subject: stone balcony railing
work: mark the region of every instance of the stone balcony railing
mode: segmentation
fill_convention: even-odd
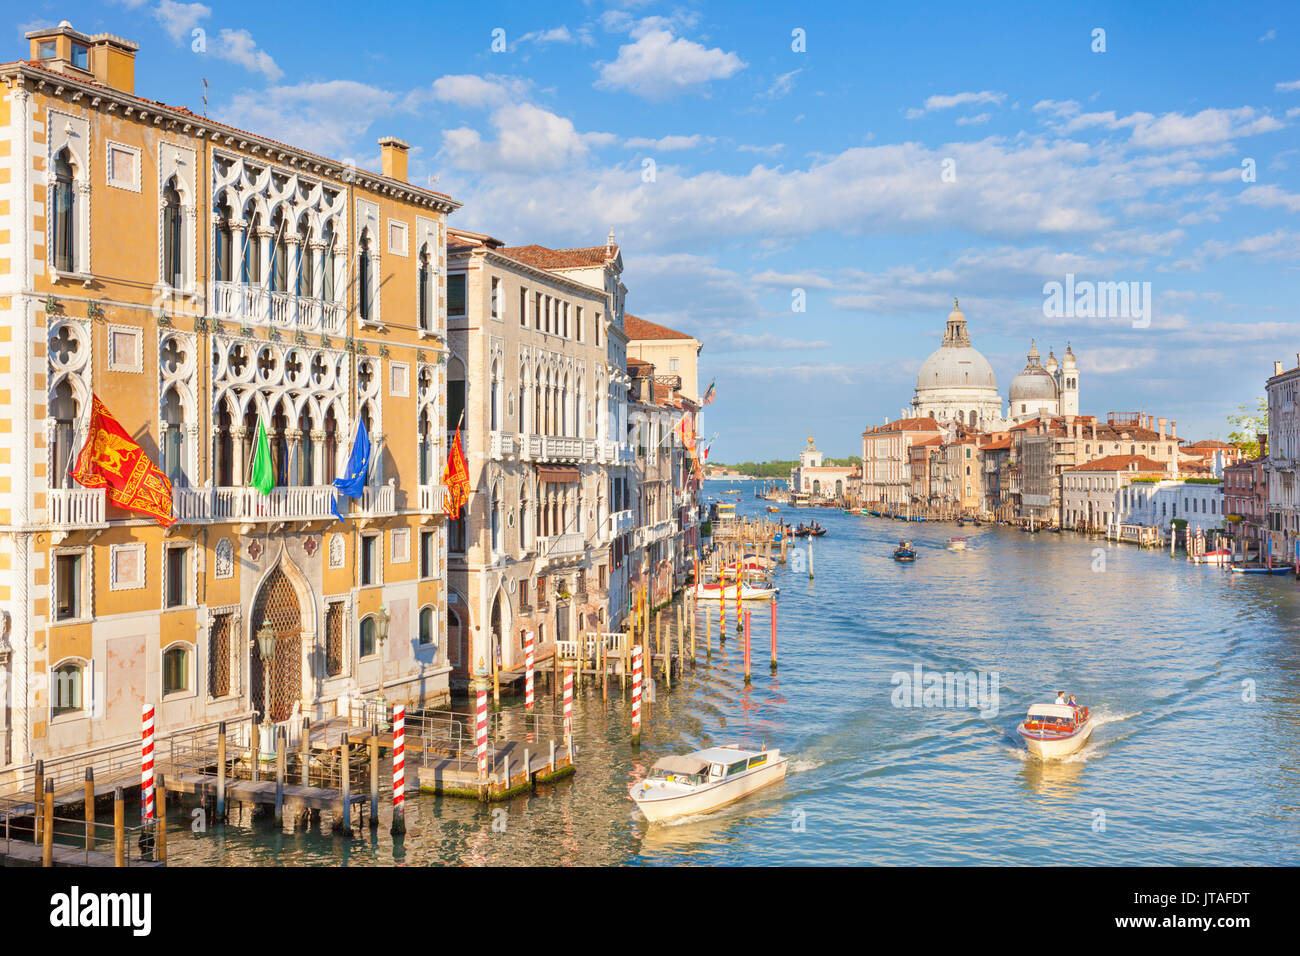
[[[540,538],[536,541],[540,562],[547,565],[582,557],[586,552],[586,544],[584,536],[578,533],[570,533]]]
[[[173,488],[173,516],[182,523],[242,521],[294,521],[335,520],[330,507],[334,499],[333,485],[274,487],[266,497],[253,487]],[[392,484],[364,489],[362,498],[353,500],[351,511],[353,517],[380,517],[395,514],[396,489]],[[340,498],[340,511],[346,517],[348,513],[348,499]]]
[[[439,484],[421,484],[418,490],[418,503],[420,512],[425,515],[446,514],[446,501],[447,489],[445,485]]]
[[[214,318],[240,322],[242,324],[271,326],[282,330],[312,332],[338,335],[344,332],[345,308],[343,304],[319,299],[302,297],[286,292],[273,292],[260,287],[231,282],[214,281],[209,299],[210,313]]]
[[[514,433],[493,430],[490,434],[490,446],[489,453],[491,458],[498,460],[515,456],[516,450],[516,437]]]
[[[570,436],[558,436],[492,431],[490,443],[490,456],[495,459],[507,458],[516,455],[523,460],[566,462],[590,464],[617,464],[632,461],[630,445]]]
[[[92,489],[77,487],[49,490],[46,495],[47,519],[49,525],[61,531],[100,529],[107,527],[106,510],[106,493],[104,488]]]

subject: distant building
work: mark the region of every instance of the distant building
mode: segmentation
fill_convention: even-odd
[[[911,501],[912,481],[910,449],[913,444],[942,435],[942,429],[933,417],[904,418],[863,432],[863,501],[869,504],[902,505]]]
[[[1125,491],[1137,479],[1158,481],[1166,475],[1166,467],[1161,463],[1140,455],[1111,455],[1063,470],[1061,478],[1062,517],[1061,526],[1067,529],[1101,531],[1116,523],[1117,514],[1128,512],[1130,503],[1135,506],[1147,491],[1147,487],[1132,486],[1131,495]]]
[[[810,434],[805,448],[800,454],[798,466],[791,471],[791,490],[808,494],[814,498],[844,498],[849,490],[850,481],[857,470],[852,466],[824,466],[824,455],[815,447],[814,438]]]
[[[698,357],[703,345],[698,339],[686,333],[628,314],[625,318],[625,329],[628,339],[627,356],[649,363],[654,366],[658,376],[678,376],[680,380],[675,389],[683,399],[695,404],[700,402],[698,375]]]

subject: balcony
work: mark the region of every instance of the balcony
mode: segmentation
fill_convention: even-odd
[[[635,516],[631,510],[625,510],[615,513],[612,517],[611,521],[614,535],[618,536],[632,531],[635,526]]]
[[[363,517],[387,517],[396,513],[396,489],[391,479],[388,484],[380,486],[368,486],[364,488],[362,498],[355,503],[354,514]]]
[[[288,292],[272,292],[265,289],[240,283],[215,281],[210,297],[210,313],[214,318],[235,321],[242,324],[272,326],[280,330],[312,332],[338,335],[344,332],[345,313],[343,304],[318,299],[301,297]]]
[[[490,457],[497,460],[514,456],[516,452],[516,436],[512,432],[492,431],[490,435]]]
[[[575,559],[580,559],[586,554],[586,544],[583,534],[572,533],[540,538],[536,541],[540,563],[544,566],[571,561]]]
[[[446,497],[447,489],[445,485],[437,484],[419,485],[418,496],[419,500],[419,509],[422,515],[429,516],[446,514]]]
[[[54,530],[55,543],[62,540],[72,531],[87,530],[99,531],[107,528],[106,509],[106,493],[104,488],[91,489],[79,487],[75,488],[55,489],[47,491],[47,521]]]
[[[237,521],[241,522],[335,520],[331,508],[334,491],[332,485],[274,487],[269,495],[264,496],[254,487],[220,487],[210,490],[210,520],[217,522]]]

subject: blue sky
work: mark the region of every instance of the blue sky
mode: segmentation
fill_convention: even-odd
[[[1044,3],[854,4],[559,3],[312,5],[121,0],[117,3],[30,3],[11,32],[12,58],[25,55],[21,32],[66,18],[84,32],[110,31],[138,42],[137,93],[200,110],[201,80],[207,78],[209,116],[370,168],[378,168],[378,137],[396,134],[413,144],[411,176],[466,203],[451,222],[516,244],[597,245],[612,225],[624,250],[629,312],[696,334],[704,343],[701,378],[718,384],[702,430],[717,434],[712,459],[793,457],[810,431],[828,455],[860,454],[860,432],[909,404],[917,366],[937,345],[954,296],[960,297],[975,345],[992,361],[1003,397],[1034,336],[1043,352],[1070,344],[1079,358],[1082,411],[1141,410],[1178,420],[1179,435],[1224,437],[1226,416],[1261,393],[1275,359],[1293,368],[1300,345],[1294,322],[1300,217],[1300,8],[1293,4],[1075,4],[1059,11]],[[1151,283],[1153,304],[1146,328],[1126,316],[1045,317],[1043,285],[1070,274],[1083,281]],[[804,289],[807,311],[793,312],[794,289]],[[806,50],[793,50],[792,31],[804,30]]]

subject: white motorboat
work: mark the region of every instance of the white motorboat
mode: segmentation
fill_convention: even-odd
[[[742,581],[740,593],[741,600],[758,600],[769,601],[776,597],[779,592],[779,588],[769,583],[753,581]],[[724,596],[724,585],[716,581],[699,583],[696,589],[696,597],[701,600],[721,601]],[[725,584],[725,598],[729,601],[735,602],[736,586],[734,578]]]
[[[656,761],[648,777],[633,788],[629,796],[651,823],[677,817],[708,812],[735,801],[762,787],[784,779],[789,761],[776,750],[750,751],[733,744],[705,749],[683,756],[666,756]]]
[[[964,537],[951,537],[948,542],[948,549],[951,551],[962,551],[966,550],[967,544],[967,539]]]
[[[1094,728],[1094,722],[1087,707],[1065,704],[1036,704],[1031,706],[1025,719],[1018,727],[1017,731],[1031,753],[1045,760],[1067,756],[1081,749],[1087,742]]]

